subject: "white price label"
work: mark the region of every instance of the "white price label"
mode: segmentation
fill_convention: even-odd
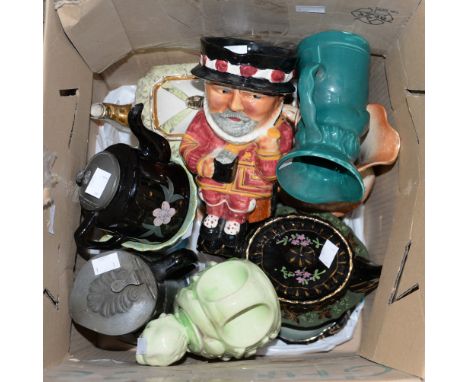
[[[98,275],[115,269],[120,268],[120,264],[118,256],[119,255],[115,252],[108,255],[95,259],[91,260],[95,275]]]
[[[300,5],[296,5],[296,12],[303,13],[319,13],[321,14],[326,13],[326,7],[324,6],[316,6]]]
[[[144,355],[146,354],[147,346],[147,342],[146,338],[142,337],[139,337],[137,340],[137,345],[136,354],[139,355]]]
[[[319,258],[319,260],[329,269],[339,249],[339,247],[338,247],[328,240],[327,240],[323,246]]]
[[[225,46],[223,47],[235,53],[240,54],[245,54],[248,52],[248,48],[247,45],[228,45],[230,46]]]
[[[94,173],[85,191],[87,193],[99,199],[101,196],[112,174],[99,168],[97,168]]]

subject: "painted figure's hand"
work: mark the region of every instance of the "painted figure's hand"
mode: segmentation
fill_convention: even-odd
[[[200,176],[205,177],[212,178],[212,177],[214,173],[214,158],[210,155],[204,157],[198,162],[197,167],[197,172]]]
[[[279,143],[280,133],[277,128],[270,128],[265,135],[261,136],[257,141],[258,150],[263,152],[270,153],[279,153]]]

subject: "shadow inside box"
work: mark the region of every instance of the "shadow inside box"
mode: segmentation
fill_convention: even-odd
[[[77,332],[83,336],[87,340],[92,343],[95,347],[103,350],[114,351],[126,351],[136,347],[137,343],[137,339],[140,332],[132,333],[124,335],[117,336],[113,336],[107,335],[93,331],[78,324],[73,321],[73,325]]]

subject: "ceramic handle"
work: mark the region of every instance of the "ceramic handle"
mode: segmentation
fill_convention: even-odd
[[[147,129],[144,125],[141,119],[141,116],[144,104],[140,103],[134,106],[130,111],[128,115],[128,123],[132,132],[137,138],[139,142],[140,150],[141,155],[146,159],[156,162],[169,163],[171,156],[171,149],[167,140],[160,135]]]
[[[241,263],[232,273],[237,272],[245,272],[245,279],[238,277],[237,284],[234,288],[233,283],[223,284],[219,286],[220,293],[214,298],[210,293],[208,285],[212,281],[203,280],[204,285],[198,285],[197,292],[198,296],[203,302],[206,311],[210,313],[210,317],[219,327],[223,327],[227,322],[240,315],[258,306],[262,306],[266,309],[271,310],[272,318],[274,315],[272,305],[272,301],[276,301],[276,295],[273,299],[268,296],[268,289],[263,286],[258,284],[258,278],[254,271],[249,267]]]
[[[120,235],[115,235],[110,239],[103,242],[92,240],[91,236],[96,225],[97,220],[98,216],[98,212],[94,212],[86,215],[80,225],[75,232],[74,236],[78,251],[80,253],[89,251],[90,249],[103,250],[109,250],[117,248],[124,239],[124,237]]]
[[[304,125],[310,128],[317,127],[316,120],[316,108],[315,104],[313,100],[315,85],[315,76],[317,72],[322,66],[318,64],[304,68],[299,77],[298,84],[299,100],[300,106],[301,116],[304,120]]]
[[[168,279],[174,279],[181,278],[194,269],[198,260],[196,254],[189,249],[183,248],[164,256],[153,262],[149,263],[149,265],[155,277],[158,282],[163,282]]]
[[[368,260],[357,255],[354,260],[355,264],[355,268],[350,279],[349,285],[349,289],[354,292],[368,294],[378,287],[379,280],[381,274],[382,266],[373,264]]]

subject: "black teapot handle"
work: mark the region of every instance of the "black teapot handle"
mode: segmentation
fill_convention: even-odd
[[[79,253],[86,252],[92,249],[97,250],[110,250],[118,248],[125,238],[124,236],[118,234],[114,234],[109,240],[101,242],[101,241],[92,240],[91,237],[94,228],[98,217],[98,212],[96,211],[85,215],[83,220],[80,225],[76,230],[74,234],[75,241]]]
[[[155,277],[158,282],[164,282],[165,280],[182,278],[195,268],[198,260],[196,255],[193,251],[183,248],[161,257],[155,261],[151,261],[148,265],[149,265]]]
[[[137,138],[139,142],[140,152],[144,158],[154,162],[158,162],[169,163],[171,156],[171,149],[168,141],[160,135],[147,129],[142,122],[141,116],[144,104],[140,103],[133,106],[128,115],[128,123],[132,132]]]
[[[355,268],[350,279],[349,285],[349,289],[354,292],[359,293],[363,293],[367,295],[378,287],[382,266],[374,264],[368,260],[360,256],[356,256],[354,259],[355,264]]]

